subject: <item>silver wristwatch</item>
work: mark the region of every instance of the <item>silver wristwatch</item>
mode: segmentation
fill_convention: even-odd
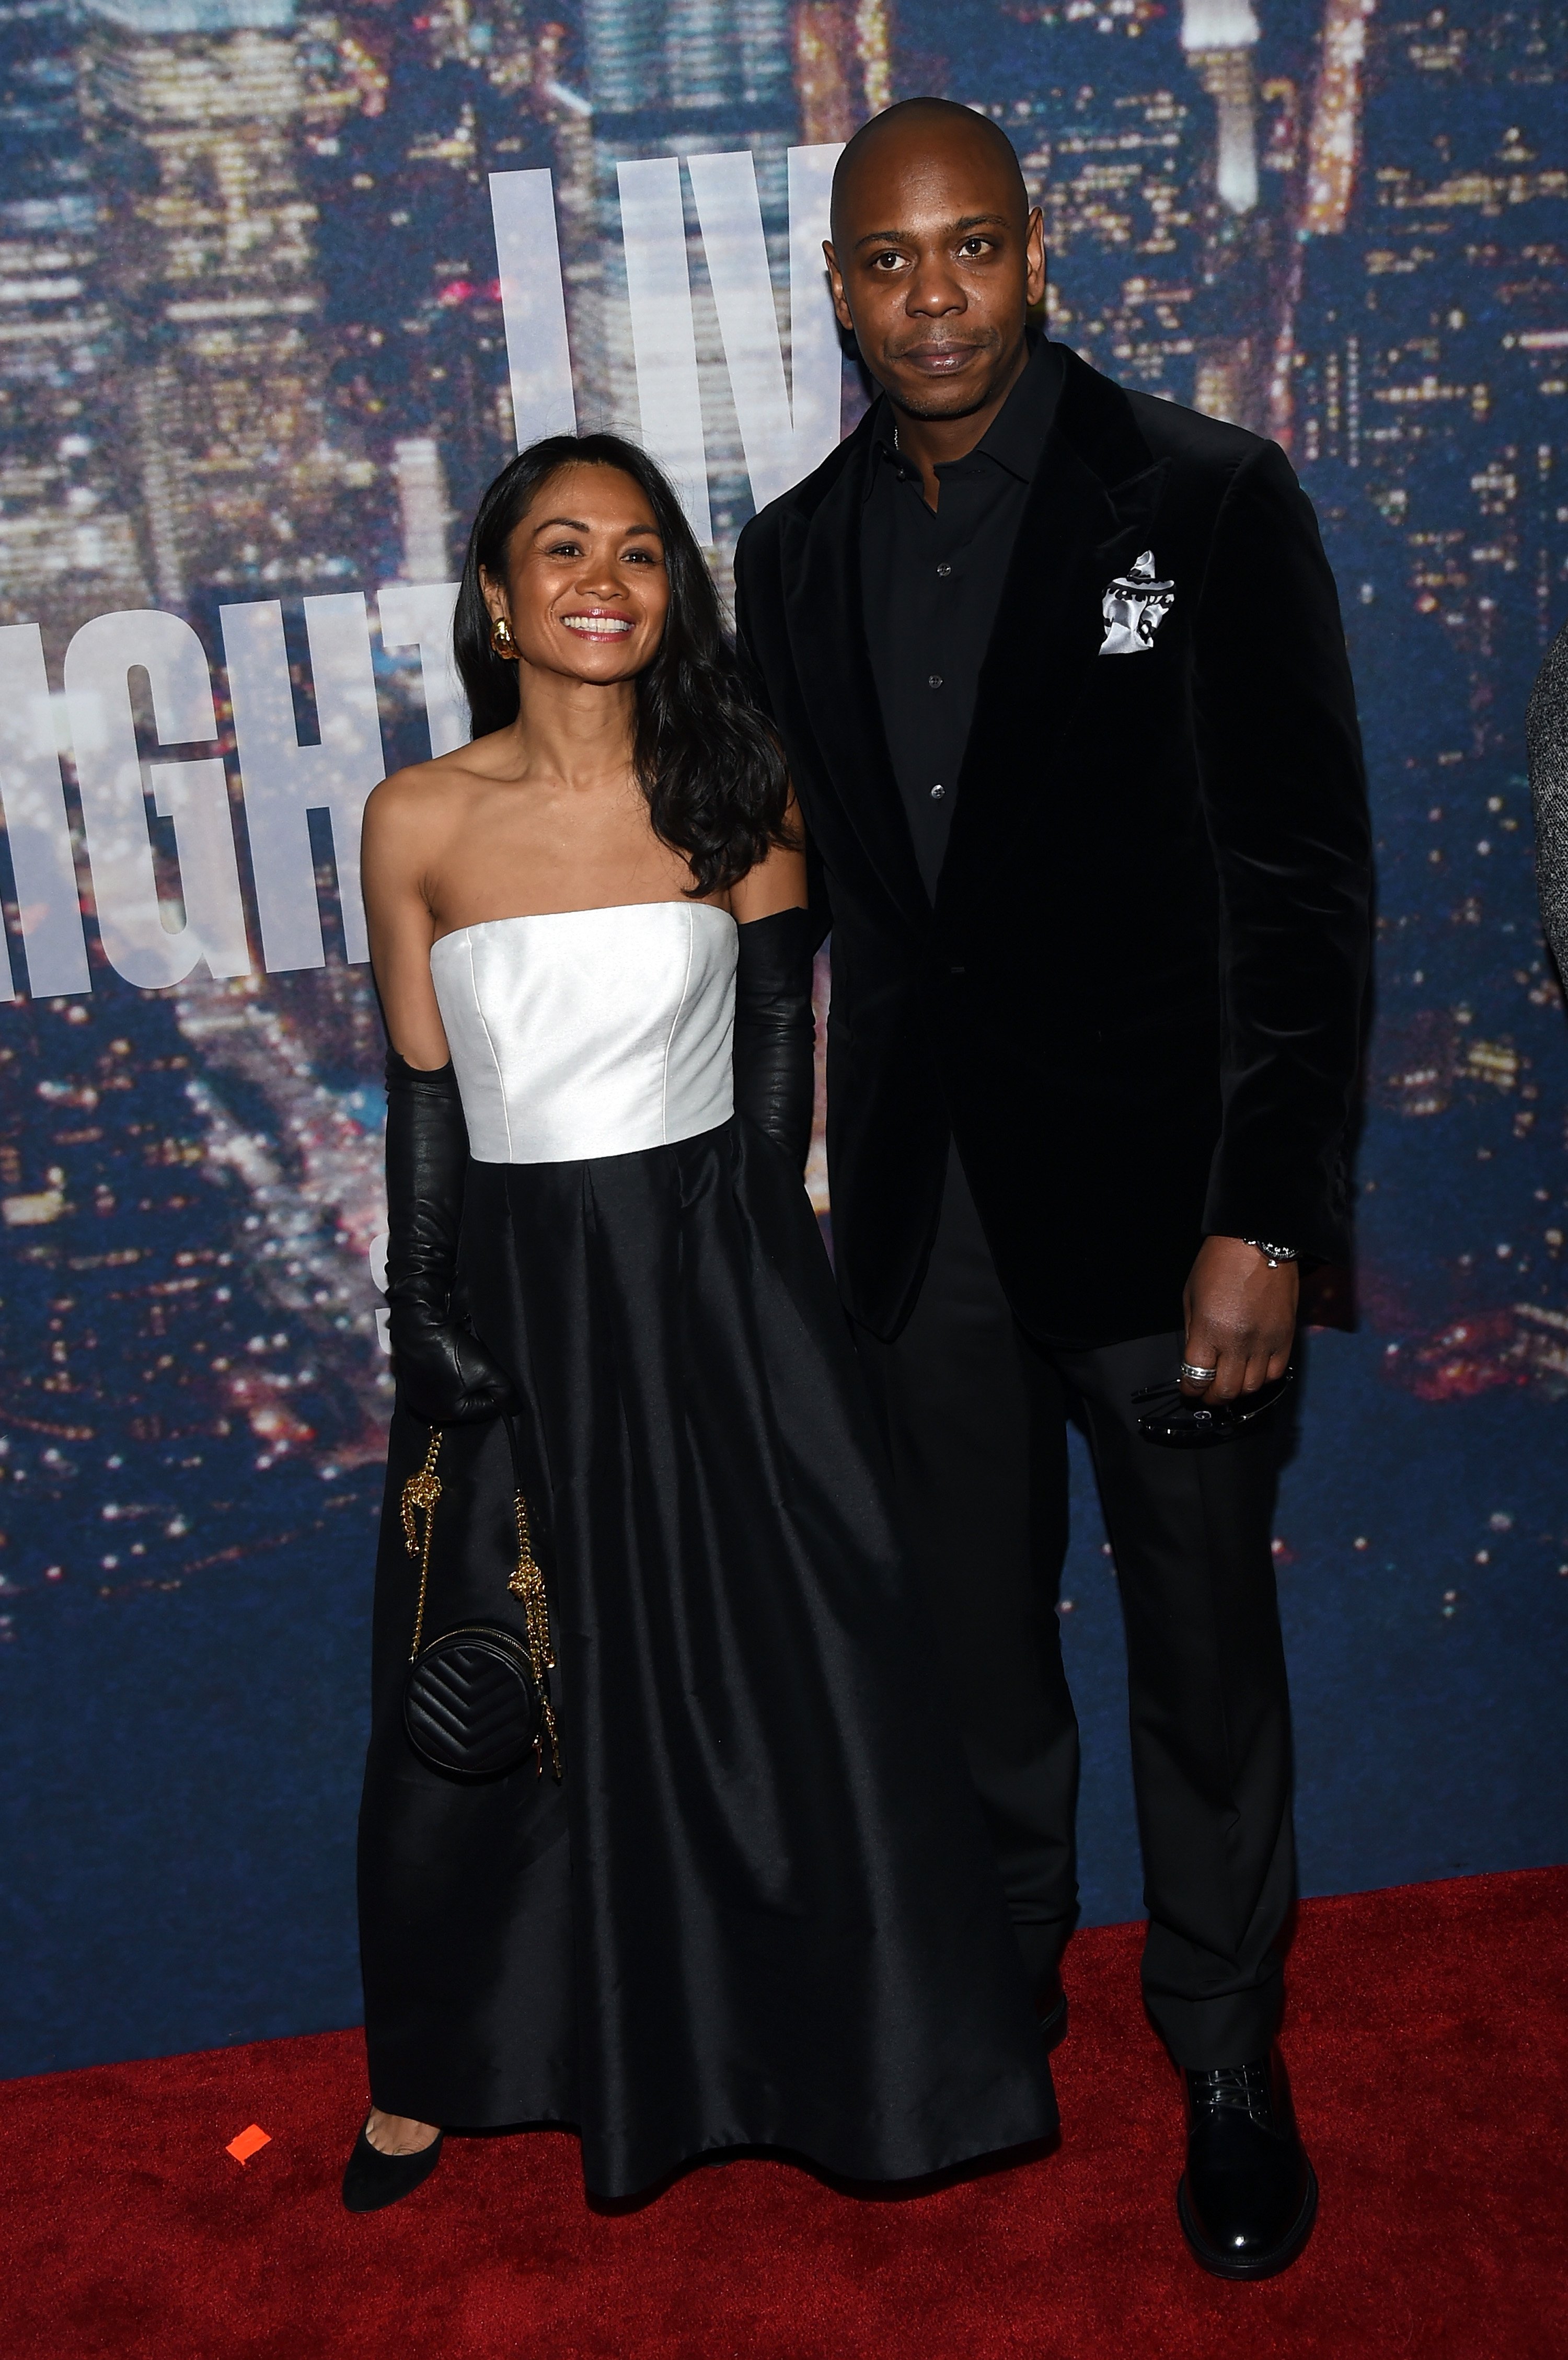
[[[1270,1268],[1277,1268],[1281,1264],[1299,1261],[1298,1250],[1254,1238],[1246,1238],[1242,1241],[1265,1256]]]

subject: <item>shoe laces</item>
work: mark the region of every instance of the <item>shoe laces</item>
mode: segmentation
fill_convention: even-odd
[[[1218,2113],[1223,2110],[1243,2112],[1263,2125],[1273,2126],[1273,2109],[1271,2081],[1267,2060],[1254,2060],[1243,2065],[1224,2067],[1206,2071],[1189,2070],[1187,2078],[1194,2112]]]

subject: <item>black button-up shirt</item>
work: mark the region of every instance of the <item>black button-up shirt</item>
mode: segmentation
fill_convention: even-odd
[[[872,667],[891,759],[927,892],[933,899],[950,834],[958,779],[974,711],[979,672],[990,639],[1027,493],[1039,465],[1060,392],[1062,365],[1058,349],[1042,338],[998,415],[970,454],[936,467],[941,497],[935,512],[925,502],[920,471],[898,451],[894,416],[885,396],[878,404],[871,437],[861,530],[864,612]]]

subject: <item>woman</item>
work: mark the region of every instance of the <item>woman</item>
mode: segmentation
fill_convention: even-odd
[[[779,748],[741,693],[706,568],[668,484],[642,453],[611,435],[539,442],[490,486],[474,522],[453,627],[474,742],[386,781],[366,808],[363,867],[374,962],[388,1031],[388,1304],[398,1393],[376,1592],[373,1728],[361,1821],[361,1924],[373,2108],[343,2182],[351,2210],[395,2202],[433,2169],[444,2125],[577,2125],[590,2188],[619,2198],[710,2149],[768,2143],[854,2178],[912,2177],[1054,2129],[1050,2071],[926,1629],[891,1534],[855,1367],[800,1175],[811,1122],[810,929],[801,856]],[[549,1596],[561,1781],[548,1754],[487,1783],[457,1784],[425,1764],[404,1733],[403,1692],[420,1590],[398,1509],[437,1427],[442,1443],[422,1630],[507,1611],[513,1443]]]

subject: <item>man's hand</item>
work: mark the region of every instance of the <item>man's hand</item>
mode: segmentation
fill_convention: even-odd
[[[1282,1375],[1290,1362],[1299,1297],[1299,1269],[1295,1262],[1270,1267],[1262,1252],[1237,1238],[1215,1237],[1206,1239],[1194,1262],[1184,1293],[1186,1331],[1183,1358],[1191,1365],[1217,1371],[1211,1383],[1181,1382],[1182,1393],[1212,1402],[1229,1401]]]

